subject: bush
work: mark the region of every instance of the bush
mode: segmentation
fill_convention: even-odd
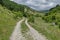
[[[56,20],[55,16],[52,16],[52,20]]]
[[[34,22],[34,17],[32,16],[28,18],[30,19],[28,21],[32,22],[33,24]]]
[[[59,28],[60,30],[60,26],[59,24]]]

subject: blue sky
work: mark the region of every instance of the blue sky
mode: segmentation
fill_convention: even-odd
[[[60,0],[11,0],[13,1],[20,4],[24,4],[36,10],[47,10],[51,8],[57,6],[55,5],[60,4]]]

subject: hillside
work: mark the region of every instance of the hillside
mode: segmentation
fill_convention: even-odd
[[[30,12],[32,15],[33,12],[31,11],[35,11],[26,6],[20,5],[14,2],[7,0],[0,0],[0,40],[9,40],[9,36],[10,37],[12,32],[15,27],[14,27],[16,24],[18,20],[19,20],[24,16],[25,17],[29,17],[27,16],[31,14],[29,14]],[[24,9],[24,7],[25,7],[25,8]]]
[[[51,22],[56,24],[54,25],[58,25],[60,29],[60,6],[58,4],[57,6],[51,9],[50,10],[47,14],[45,14],[44,18],[46,21],[47,22]]]
[[[60,28],[59,30],[60,26],[60,6],[58,5],[55,7],[49,10],[50,11],[46,13],[46,10],[44,14],[44,12],[40,12],[32,9],[25,5],[18,4],[14,2],[7,0],[0,0],[0,40],[9,40],[9,36],[10,37],[12,32],[15,27],[14,27],[16,24],[18,20],[19,22],[20,18],[21,20],[23,16],[25,19],[22,23],[21,25],[22,27],[21,26],[22,32],[21,30],[22,34],[26,33],[24,31],[29,31],[28,27],[26,26],[25,21],[27,18],[29,23],[36,31],[37,29],[37,32],[42,34],[46,36],[48,40],[60,40]],[[30,39],[30,35],[29,38],[26,34],[25,36],[27,36],[27,40]],[[29,34],[28,33],[28,35],[29,35]],[[19,35],[18,34],[18,36],[19,36]],[[32,40],[33,40],[33,39],[32,38]],[[27,30],[27,29],[28,29],[28,30]]]
[[[13,30],[15,25],[17,24],[15,23],[19,20],[17,19],[18,20],[14,19],[14,17],[15,13],[14,15],[11,11],[4,7],[0,5],[0,40],[9,40],[10,34],[11,36],[12,30]]]

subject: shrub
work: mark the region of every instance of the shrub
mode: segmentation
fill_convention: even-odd
[[[32,16],[30,16],[28,21],[30,21],[30,22],[34,23],[34,17]]]

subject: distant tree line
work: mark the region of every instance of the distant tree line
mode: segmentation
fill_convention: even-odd
[[[1,5],[6,7],[7,8],[12,11],[12,10],[17,11],[24,11],[24,5],[21,5],[9,0],[0,0],[0,3]]]
[[[50,23],[54,22],[56,24],[54,25],[59,25],[59,29],[60,27],[60,5],[57,5],[57,6],[49,10],[49,12],[45,14],[46,15],[42,18],[47,22],[52,22]]]
[[[34,22],[34,18],[32,13],[31,15],[32,12],[36,12],[36,11],[24,5],[18,4],[12,1],[8,0],[0,0],[0,4],[3,6],[4,6],[8,9],[12,11],[13,11],[13,12],[15,15],[14,19],[15,17],[15,19],[23,16],[25,17],[29,17],[32,22]],[[26,13],[25,11],[26,8]],[[15,13],[15,11],[16,11],[16,12]],[[19,11],[20,11],[20,12],[19,13]],[[30,14],[30,12],[31,12],[31,13]]]

